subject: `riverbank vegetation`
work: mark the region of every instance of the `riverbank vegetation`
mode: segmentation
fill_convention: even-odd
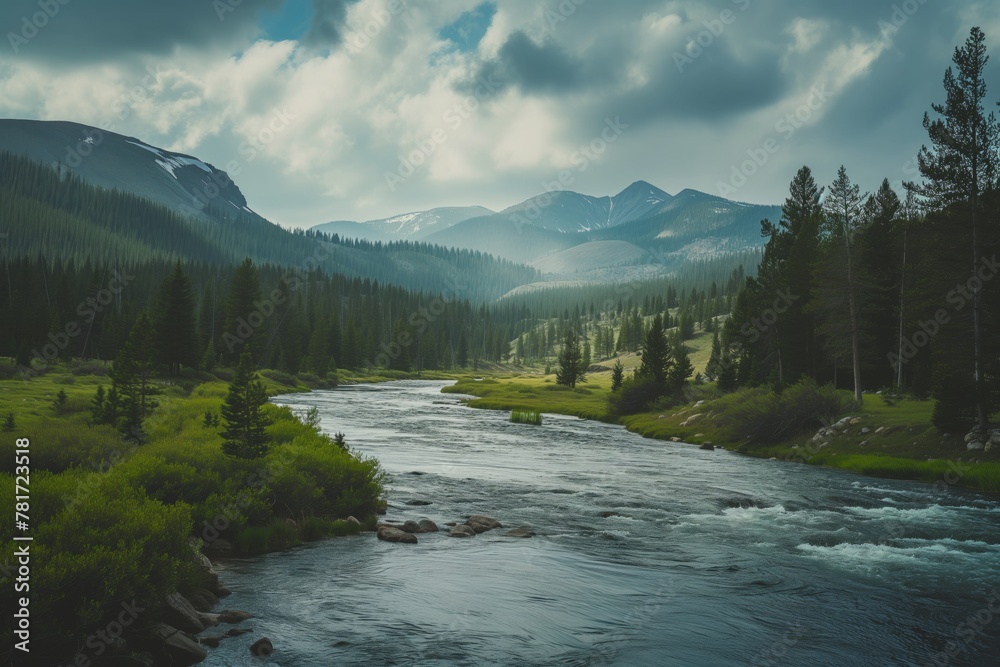
[[[42,660],[69,661],[90,634],[106,626],[131,600],[146,609],[142,625],[147,628],[161,611],[165,595],[205,587],[203,571],[194,565],[195,551],[203,549],[214,556],[255,554],[283,549],[307,541],[372,529],[384,477],[376,461],[355,455],[318,430],[315,420],[271,404],[260,406],[268,424],[262,428],[267,448],[255,459],[225,453],[227,419],[206,419],[206,415],[221,416],[232,385],[215,375],[158,376],[150,381],[158,389],[157,404],[142,421],[143,440],[132,438],[112,424],[94,424],[92,409],[98,390],[109,385],[110,366],[94,362],[56,363],[29,377],[0,380],[0,414],[16,414],[15,430],[6,434],[12,447],[15,437],[30,440],[31,614],[39,622],[33,628],[32,655]],[[5,577],[12,578],[15,564],[12,520],[0,528],[0,559]],[[286,393],[289,387],[268,378],[265,371],[260,381],[266,394]],[[15,497],[15,477],[6,473],[0,476],[3,497]],[[53,401],[65,393],[65,404],[57,410]],[[14,586],[4,585],[4,598],[12,596]],[[232,377],[233,371],[220,369],[219,376]],[[358,517],[359,523],[343,521],[350,516]],[[296,390],[307,387],[298,378]]]

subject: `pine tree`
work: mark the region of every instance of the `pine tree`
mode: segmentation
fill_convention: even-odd
[[[679,335],[677,335],[671,346],[671,360],[667,374],[667,385],[670,391],[676,391],[681,389],[694,371],[694,367],[690,360],[687,349]]]
[[[986,52],[984,32],[978,27],[973,27],[964,45],[954,50],[953,61],[956,69],[948,68],[944,76],[945,104],[932,104],[933,111],[942,117],[932,120],[926,113],[923,122],[932,146],[923,146],[917,158],[924,184],[907,184],[922,196],[930,207],[939,210],[955,207],[955,217],[965,222],[969,263],[967,268],[974,276],[981,260],[982,252],[983,195],[996,187],[998,172],[998,148],[1000,144],[1000,128],[993,113],[986,114],[983,104],[987,90],[984,73],[989,58]],[[988,426],[991,409],[986,383],[987,373],[984,340],[983,286],[972,283],[971,314],[972,361],[970,371],[976,420],[979,429],[985,430]],[[939,392],[938,401],[962,402],[963,398],[949,391]],[[939,386],[961,386],[961,382],[948,381]],[[949,368],[944,372],[951,374],[955,369]]]
[[[621,388],[624,381],[624,368],[620,359],[618,359],[612,369],[611,391],[616,392]]]
[[[91,404],[91,423],[95,425],[105,423],[105,418],[107,403],[106,394],[103,385],[99,385]]]
[[[68,401],[68,397],[64,389],[60,389],[56,396],[56,398],[53,402],[53,408],[56,414],[62,414],[65,410]]]
[[[226,302],[224,328],[222,336],[224,360],[228,363],[235,363],[240,357],[244,348],[251,352],[254,359],[259,359],[264,352],[265,334],[259,330],[264,326],[264,317],[273,313],[265,313],[257,306],[262,304],[259,273],[251,259],[247,258],[236,270],[230,281]]]
[[[143,311],[136,320],[125,343],[116,358],[111,370],[112,388],[115,393],[116,424],[125,437],[142,442],[145,437],[143,421],[158,404],[151,397],[160,393],[154,383],[157,357],[154,334],[150,317]]]
[[[711,380],[717,379],[721,368],[721,362],[722,354],[718,329],[713,330],[713,338],[710,356],[706,366],[705,373],[707,377]]]
[[[268,453],[269,437],[264,429],[272,422],[262,409],[267,401],[267,394],[263,384],[258,378],[249,352],[243,352],[228,391],[227,397],[221,410],[225,428],[222,432],[224,453],[237,458],[248,459],[261,458]]]
[[[672,363],[671,361],[669,345],[663,327],[662,316],[656,315],[646,333],[644,339],[641,365],[635,376],[652,381],[661,391],[667,387],[667,375]]]
[[[157,349],[160,361],[173,375],[179,373],[181,365],[194,368],[200,359],[195,312],[195,302],[191,283],[179,260],[175,265],[173,272],[164,280],[160,288],[156,306],[155,324]]]
[[[862,403],[861,354],[861,303],[862,295],[859,263],[854,247],[854,237],[862,221],[862,203],[866,196],[861,194],[859,186],[851,183],[844,166],[840,166],[836,179],[829,189],[829,195],[824,205],[825,221],[824,227],[830,241],[835,246],[826,254],[825,261],[843,270],[835,272],[835,290],[844,294],[841,299],[831,299],[829,294],[820,296],[825,303],[844,301],[845,309],[830,308],[828,331],[832,331],[834,339],[841,340],[846,338],[849,342],[854,384],[855,402],[859,407]]]
[[[14,413],[10,411],[6,416],[3,423],[2,430],[5,432],[11,432],[15,431],[17,427]]]
[[[583,364],[582,354],[577,335],[572,327],[567,327],[563,345],[558,361],[559,367],[556,372],[556,380],[558,384],[573,388],[580,382],[585,382],[586,368]]]
[[[469,357],[469,350],[468,341],[464,330],[460,333],[456,361],[460,368],[464,368],[468,365]]]

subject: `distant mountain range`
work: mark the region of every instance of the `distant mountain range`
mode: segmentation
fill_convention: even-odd
[[[412,281],[423,273],[457,265],[431,246],[475,251],[529,267],[486,266],[487,257],[476,261],[483,275],[473,278],[482,294],[498,293],[487,285],[486,274],[503,273],[504,294],[517,274],[533,282],[613,282],[648,278],[676,271],[687,262],[729,257],[750,261],[762,244],[759,222],[762,218],[779,219],[780,207],[739,203],[690,189],[672,195],[644,181],[636,181],[614,196],[591,196],[566,190],[543,193],[498,212],[480,206],[442,207],[363,222],[337,221],[319,224],[310,231],[373,242],[408,241],[409,245],[388,247],[341,244],[331,269],[383,280]],[[245,254],[262,261],[287,262],[274,248],[283,247],[286,254],[298,246],[293,233],[279,228],[254,212],[241,191],[226,172],[197,157],[161,149],[138,139],[65,121],[0,120],[0,149],[50,167],[61,181],[74,176],[84,183],[149,199],[184,219],[210,225],[194,235],[213,238],[215,256]],[[435,281],[420,279],[419,284],[430,289]],[[216,223],[233,223],[219,231]],[[378,260],[365,258],[372,253],[380,254]],[[155,242],[147,249],[161,251]]]
[[[436,209],[366,222],[334,222],[321,224],[314,228],[348,237],[382,241],[415,237],[437,245],[483,251],[514,261],[528,263],[552,279],[604,281],[648,277],[652,266],[655,273],[670,272],[685,262],[710,259],[757,250],[762,244],[759,222],[764,218],[778,220],[781,208],[736,202],[690,189],[672,195],[644,181],[637,181],[614,196],[595,197],[570,191],[547,192],[495,213],[481,207]]]

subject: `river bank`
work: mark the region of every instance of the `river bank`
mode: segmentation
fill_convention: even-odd
[[[571,389],[557,385],[552,375],[528,374],[461,380],[442,391],[477,396],[468,402],[469,407],[500,410],[526,410],[577,416],[585,419],[622,424],[629,430],[648,438],[723,448],[756,457],[831,467],[874,477],[920,481],[1000,494],[1000,447],[970,451],[961,434],[942,434],[929,422],[934,402],[911,399],[888,401],[877,395],[866,395],[864,408],[836,415],[826,424],[818,423],[777,442],[765,444],[748,443],[744,434],[735,437],[732,429],[721,426],[732,403],[718,396],[710,386],[691,386],[691,402],[616,419],[608,413],[607,399],[610,394],[610,373],[590,373],[587,383]],[[834,423],[846,416],[852,417],[843,428],[833,429]]]

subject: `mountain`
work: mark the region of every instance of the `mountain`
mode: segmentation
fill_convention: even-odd
[[[594,197],[566,190],[554,191],[542,194],[501,211],[498,215],[512,218],[521,223],[552,231],[568,233],[585,232],[612,227],[650,215],[672,199],[670,195],[644,181],[637,181],[614,196]]]
[[[53,167],[62,178],[73,175],[94,186],[139,194],[180,214],[206,220],[210,218],[223,219],[246,215],[257,216],[248,206],[246,198],[227,173],[195,157],[152,146],[136,138],[71,122],[0,119],[0,148]]]
[[[594,197],[566,191],[540,195],[496,214],[464,221],[427,237],[428,242],[449,246],[486,251],[514,261],[528,263],[553,277],[570,277],[574,279],[617,280],[648,276],[650,265],[664,272],[672,271],[686,260],[700,260],[759,248],[762,244],[759,222],[764,218],[778,220],[781,208],[735,202],[688,188],[673,196],[643,181],[638,181],[613,197]],[[600,242],[620,242],[625,245],[604,245]]]
[[[479,206],[442,207],[399,215],[389,218],[367,221],[362,223],[350,221],[335,221],[313,226],[313,230],[329,233],[334,233],[347,238],[358,238],[376,241],[386,241],[402,239],[419,240],[466,220],[493,214],[492,210]]]
[[[67,263],[130,266],[156,262],[168,264],[178,259],[221,266],[237,264],[248,256],[257,263],[307,271],[312,268],[428,293],[457,295],[475,301],[492,300],[520,285],[540,280],[537,270],[476,251],[445,248],[408,240],[384,244],[350,240],[313,231],[288,231],[254,213],[228,175],[196,157],[170,152],[135,139],[71,123],[0,120],[0,219],[5,236],[0,247],[0,258],[42,257]],[[191,205],[192,196],[216,181],[222,183],[201,209]]]

